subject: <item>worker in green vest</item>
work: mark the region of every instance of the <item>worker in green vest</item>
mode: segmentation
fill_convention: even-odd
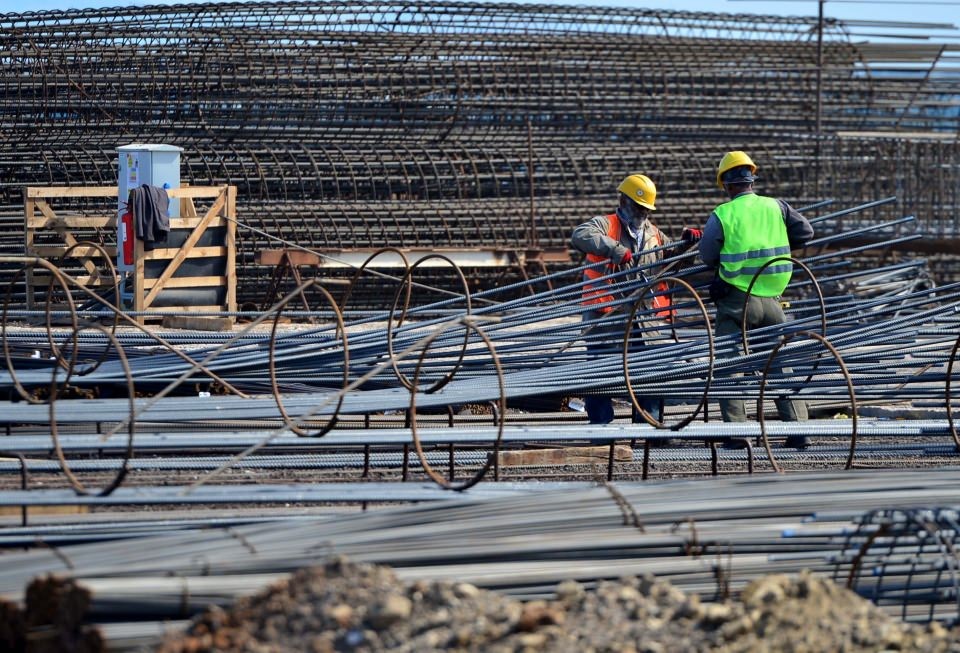
[[[716,184],[725,191],[730,200],[714,208],[700,236],[699,254],[704,263],[717,271],[710,294],[717,307],[715,333],[719,336],[740,332],[742,319],[745,311],[747,330],[786,322],[780,297],[790,280],[793,266],[789,261],[776,262],[766,267],[753,285],[748,302],[746,292],[758,270],[771,259],[791,255],[791,250],[801,248],[813,237],[813,228],[805,218],[785,201],[756,194],[753,188],[757,167],[744,151],[731,151],[724,155],[718,167]],[[781,419],[785,421],[806,420],[808,415],[805,402],[797,400],[777,400],[776,405]],[[720,400],[720,406],[723,420],[729,422],[747,421],[744,400]],[[808,445],[806,437],[794,436],[787,439],[787,447],[804,448]]]

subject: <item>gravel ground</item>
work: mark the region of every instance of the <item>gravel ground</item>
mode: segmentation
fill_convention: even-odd
[[[261,653],[357,651],[439,651],[625,653],[694,652],[854,652],[895,651],[935,652],[960,651],[960,631],[950,631],[935,623],[926,626],[906,625],[882,613],[872,604],[826,580],[803,574],[797,577],[770,575],[747,586],[739,600],[708,604],[650,576],[600,583],[594,591],[572,581],[557,586],[557,600],[522,602],[468,585],[424,581],[402,584],[389,567],[355,563],[338,556],[317,567],[301,570],[288,579],[240,602],[230,610],[212,609],[196,618],[185,633],[166,638],[157,653],[242,652]]]

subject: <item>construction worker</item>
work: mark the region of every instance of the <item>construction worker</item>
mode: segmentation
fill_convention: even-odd
[[[597,281],[622,265],[643,266],[655,263],[663,258],[663,250],[656,250],[665,243],[664,235],[649,219],[650,213],[656,210],[656,185],[647,175],[630,174],[618,186],[619,204],[615,213],[597,216],[574,228],[571,239],[571,246],[586,254],[587,263],[607,262],[607,266],[595,266],[585,270],[583,302],[587,309],[583,315],[588,352],[612,354],[615,350],[613,344],[622,342],[625,325],[624,321],[629,315],[630,307],[620,309],[621,319],[599,324],[597,322],[613,311],[614,298],[608,291],[612,280]],[[615,416],[610,396],[588,396],[583,399],[590,423],[603,424],[611,422]],[[657,419],[661,419],[661,407],[658,399],[638,398],[642,407]],[[669,298],[664,296],[651,299],[651,307],[664,309],[656,314],[663,317],[669,314]],[[642,417],[634,410],[633,422],[642,422]]]
[[[699,254],[703,262],[717,270],[710,294],[717,307],[715,333],[719,336],[741,332],[741,321],[746,312],[746,329],[781,324],[786,321],[780,297],[790,280],[793,266],[790,262],[779,262],[768,266],[754,283],[748,302],[746,292],[757,271],[767,262],[777,257],[790,256],[791,250],[801,248],[812,238],[814,231],[809,222],[785,201],[756,194],[753,187],[758,167],[744,151],[732,151],[723,155],[718,167],[715,183],[727,193],[729,201],[717,206],[709,217],[701,235]],[[798,400],[776,400],[779,417],[785,421],[807,420],[808,415],[805,403]],[[747,419],[743,400],[720,400],[722,419],[727,422],[741,422]],[[806,437],[795,436],[787,439],[787,447],[804,448],[808,445]]]

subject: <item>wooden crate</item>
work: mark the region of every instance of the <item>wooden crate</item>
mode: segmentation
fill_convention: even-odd
[[[131,276],[133,289],[130,310],[147,314],[136,317],[142,323],[154,309],[159,319],[163,313],[236,312],[236,187],[224,185],[211,187],[189,186],[168,190],[169,198],[180,201],[180,218],[170,218],[170,240],[184,242],[174,247],[161,247],[145,252],[143,241],[135,240],[135,262]],[[112,239],[106,249],[110,256],[116,257],[116,210],[111,215],[91,217],[58,216],[50,204],[51,198],[80,197],[117,197],[117,186],[109,187],[28,187],[25,192],[25,253],[56,262],[78,239],[73,229],[103,229]],[[77,280],[91,286],[112,286],[116,280],[106,278],[108,269],[97,252],[90,247],[90,251],[76,252],[70,257],[80,259],[88,274]],[[180,305],[160,302],[163,290],[194,289],[209,289],[221,299],[215,303]],[[215,275],[193,275],[185,273],[184,263],[196,259],[217,259],[223,272]],[[46,289],[46,281],[38,271],[27,271],[26,277],[28,306],[32,307],[41,282]],[[63,241],[55,245],[37,243],[39,233],[52,231]],[[214,243],[202,244],[204,235],[215,229],[223,229],[223,235]],[[197,212],[198,201],[210,203]]]

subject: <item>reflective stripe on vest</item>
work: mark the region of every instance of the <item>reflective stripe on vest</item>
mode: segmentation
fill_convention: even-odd
[[[778,257],[790,256],[791,251],[781,205],[773,198],[747,193],[717,207],[714,211],[723,226],[724,242],[720,254],[719,272],[724,281],[745,292],[756,274],[766,262]],[[788,261],[775,263],[765,268],[753,286],[750,294],[763,297],[773,297],[782,294],[791,277],[793,265]]]
[[[614,279],[606,279],[597,283],[586,283],[583,288],[583,304],[589,306],[601,313],[607,313],[613,310],[612,303],[614,299],[606,287],[614,283]],[[584,270],[584,281],[595,282],[602,277],[613,272],[615,266],[609,262],[608,258],[598,254],[588,253],[586,259],[589,263],[594,264],[607,261],[608,265],[604,267],[592,267]],[[664,295],[652,298],[652,305],[654,309],[662,309],[655,314],[662,319],[671,316],[671,304],[669,296]],[[606,215],[608,225],[606,235],[615,241],[620,243],[621,229],[621,222],[616,214]],[[653,286],[653,292],[665,292],[669,289],[666,284],[662,282]],[[657,232],[657,239],[658,246],[662,246],[662,239]],[[646,236],[644,231],[640,237]]]

